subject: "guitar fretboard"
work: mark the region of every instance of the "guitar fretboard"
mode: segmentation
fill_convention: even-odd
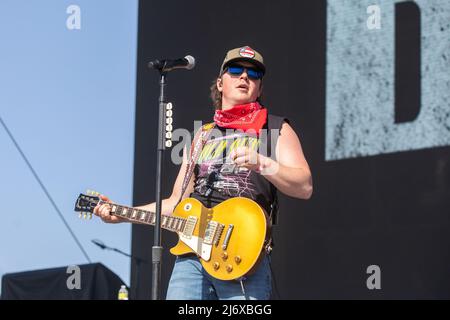
[[[156,219],[156,214],[153,212],[115,204],[109,204],[111,207],[111,214],[131,220],[142,224],[155,225]],[[187,221],[186,219],[174,216],[162,215],[161,218],[161,227],[170,231],[177,232],[181,232],[183,231]],[[99,205],[107,203],[103,201],[99,201]]]

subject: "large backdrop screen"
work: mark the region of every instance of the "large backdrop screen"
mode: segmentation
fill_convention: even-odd
[[[155,140],[156,111],[147,107],[158,102],[158,76],[144,67],[149,60],[164,57],[175,58],[190,54],[198,60],[195,70],[169,74],[168,98],[174,105],[175,127],[193,129],[193,120],[210,121],[213,111],[209,97],[209,88],[228,49],[249,45],[263,54],[267,66],[263,101],[272,113],[287,116],[299,136],[313,175],[315,193],[308,202],[281,196],[279,224],[274,228],[275,244],[272,261],[278,292],[273,293],[275,298],[450,298],[450,235],[449,215],[450,193],[450,72],[450,55],[449,38],[450,4],[446,1],[361,1],[357,0],[303,1],[233,1],[194,1],[180,9],[177,1],[141,1],[140,6],[138,65],[136,158],[135,169],[135,202],[142,203],[154,199],[154,190],[146,183],[155,177]],[[150,258],[151,229],[138,226],[133,229],[133,252]],[[163,192],[169,196],[178,168],[166,156]],[[151,268],[141,270],[140,295],[149,297]],[[163,271],[163,285],[165,290],[174,258],[166,252]],[[164,233],[165,249],[174,244],[175,238]],[[170,18],[160,12],[170,12]]]

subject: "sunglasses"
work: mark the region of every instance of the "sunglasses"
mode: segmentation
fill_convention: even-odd
[[[231,75],[236,76],[240,76],[246,69],[247,74],[250,79],[257,80],[262,78],[263,76],[263,72],[257,69],[253,68],[245,67],[237,65],[233,66],[228,66],[225,70],[225,72],[227,72]]]

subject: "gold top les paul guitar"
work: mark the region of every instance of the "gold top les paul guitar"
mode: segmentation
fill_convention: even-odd
[[[169,251],[176,256],[194,252],[199,258],[205,270],[212,276],[221,280],[234,280],[250,273],[254,270],[263,254],[263,250],[267,243],[270,226],[265,212],[257,203],[250,199],[241,197],[227,199],[213,208],[205,208],[199,200],[192,198],[187,198],[181,201],[175,208],[171,216],[163,215],[161,219],[161,227],[178,234],[179,238],[178,244]],[[115,204],[111,204],[111,214],[125,218],[132,222],[136,222],[155,226],[156,214],[152,212]],[[80,212],[80,216],[91,216],[95,205],[107,203],[94,195],[80,194],[76,202],[75,211]]]

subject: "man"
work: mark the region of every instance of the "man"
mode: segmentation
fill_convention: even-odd
[[[256,50],[246,46],[233,49],[228,52],[221,66],[219,75],[211,89],[211,95],[215,107],[214,126],[222,135],[208,135],[199,153],[191,179],[185,183],[186,191],[181,195],[183,182],[189,168],[186,148],[184,158],[170,197],[162,201],[162,214],[170,215],[180,198],[191,197],[196,198],[208,207],[212,207],[225,200],[236,196],[252,198],[268,213],[272,213],[277,190],[289,196],[301,199],[310,199],[312,192],[312,180],[310,170],[303,154],[299,138],[285,118],[272,115],[260,103],[262,88],[262,80],[266,70],[263,58]],[[216,279],[205,272],[198,258],[194,255],[177,257],[167,292],[167,299],[269,299],[271,294],[271,275],[269,249],[253,273],[239,280],[225,281]],[[104,204],[95,208],[94,213],[110,224],[127,220],[110,215],[110,205]],[[275,154],[263,153],[258,146],[263,146],[264,133],[265,128],[267,133],[265,143],[270,143],[272,134],[279,133],[272,148]],[[138,208],[155,212],[155,202]],[[193,145],[201,138],[201,134],[195,134]],[[107,197],[101,196],[103,200],[110,201]]]

